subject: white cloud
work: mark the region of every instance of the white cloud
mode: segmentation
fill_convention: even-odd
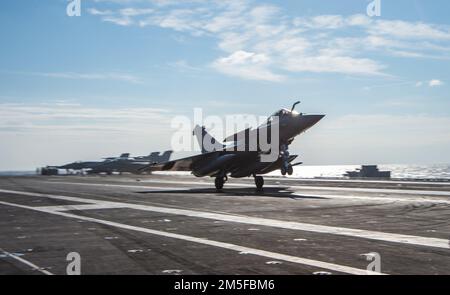
[[[120,14],[124,16],[131,16],[129,17],[136,16],[145,15],[153,13],[155,11],[152,9],[148,9],[130,8],[125,8],[120,10]]]
[[[368,26],[372,23],[372,19],[366,15],[361,14],[357,14],[351,16],[346,19],[346,23],[351,26]]]
[[[113,13],[111,10],[99,10],[94,8],[90,8],[86,10],[89,11],[87,12],[93,15],[99,16],[110,15]]]
[[[193,73],[194,72],[198,72],[202,70],[202,68],[190,65],[186,60],[177,60],[179,61],[168,63],[168,65],[169,67],[174,68],[180,71],[181,72],[189,72]]]
[[[140,83],[142,82],[140,78],[131,74],[121,73],[109,72],[111,73],[87,73],[65,72],[50,72],[46,73],[27,73],[33,75],[52,78],[68,79],[89,80],[109,80],[126,82],[133,83]]]
[[[450,30],[447,28],[439,28],[438,26],[424,23],[417,23],[395,20],[379,20],[371,25],[369,28],[370,32],[375,35],[386,35],[396,37],[403,39],[417,39],[440,40],[450,40]]]
[[[372,75],[381,75],[381,70],[385,67],[369,59],[360,59],[347,57],[328,55],[322,55],[320,56],[291,58],[287,60],[284,66],[284,68],[293,72],[312,72],[321,73],[325,72],[334,73],[359,74]]]
[[[275,82],[282,81],[285,77],[273,73],[266,68],[266,65],[270,63],[269,59],[266,55],[243,51],[237,51],[227,57],[220,58],[214,62],[212,66],[217,70],[228,75],[240,77],[245,79],[256,80],[271,81]]]
[[[299,27],[306,29],[322,29],[334,30],[339,29],[350,26],[356,26],[365,27],[369,26],[374,21],[366,15],[360,14],[356,14],[346,17],[339,15],[319,15],[311,17],[297,17],[293,19],[294,26]]]
[[[427,82],[422,81],[418,81],[415,85],[417,87],[422,87],[424,85],[428,85],[430,87],[438,87],[444,85],[444,82],[440,81],[442,80],[432,79],[434,80],[426,81]]]
[[[161,127],[168,126],[169,119],[166,115],[170,112],[166,109],[154,108],[108,108],[86,107],[78,104],[54,102],[55,103],[25,104],[6,103],[0,104],[0,132],[25,133],[31,133],[43,131],[49,132],[69,134],[71,132],[93,134],[99,131],[113,133],[142,132],[143,126]]]
[[[124,16],[126,17],[122,17],[106,16],[108,17],[104,17],[101,19],[105,22],[109,22],[113,23],[117,25],[124,26],[129,26],[133,24],[134,23],[132,19],[130,17]]]
[[[432,79],[434,80],[429,81],[429,86],[431,87],[435,87],[442,86],[444,83],[441,81],[436,79]]]
[[[345,25],[344,19],[342,16],[338,15],[321,15],[314,17],[305,23],[306,26],[317,29],[335,29],[340,28]]]
[[[202,36],[217,40],[217,47],[225,53],[227,57],[217,58],[212,64],[215,69],[223,73],[243,78],[267,81],[282,81],[287,70],[294,73],[306,72],[323,73],[339,73],[353,75],[383,75],[389,66],[372,57],[368,53],[404,58],[429,58],[450,59],[450,27],[424,23],[395,20],[373,19],[361,14],[347,16],[339,15],[318,15],[310,17],[288,17],[279,6],[261,4],[244,0],[222,1],[208,1],[196,0],[186,1],[162,0],[158,1],[152,0],[146,7],[134,8],[127,7],[129,13],[123,14],[124,9],[118,10],[117,15],[107,15],[103,20],[125,25],[156,26],[195,36]],[[245,65],[234,62],[239,52],[253,53],[257,56],[265,56],[271,62],[261,63],[246,59]]]

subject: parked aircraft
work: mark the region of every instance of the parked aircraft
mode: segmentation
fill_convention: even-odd
[[[117,173],[126,173],[139,174],[143,173],[141,168],[148,166],[169,161],[171,155],[174,151],[166,151],[161,156],[159,152],[152,153],[148,156],[130,157],[123,158],[119,158],[111,161],[106,161],[94,167],[87,172],[90,174],[97,174],[104,173],[108,174]]]
[[[85,171],[89,174],[95,174],[104,173],[108,174],[117,173],[129,173],[138,174],[142,173],[141,168],[153,164],[165,162],[169,161],[171,155],[174,151],[167,151],[162,154],[158,152],[152,152],[149,156],[130,157],[130,153],[126,153],[122,154],[118,157],[112,157],[104,158],[103,161],[77,162],[57,167],[56,168],[60,169],[80,171]]]
[[[92,169],[97,166],[107,162],[114,161],[114,160],[127,158],[131,155],[128,153],[124,153],[117,157],[112,157],[104,158],[103,161],[81,161],[75,162],[61,166],[55,167],[59,169],[72,170],[79,170]]]

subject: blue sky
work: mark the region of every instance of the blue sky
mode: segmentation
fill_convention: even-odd
[[[66,13],[67,0],[8,0],[1,3],[0,20],[1,53],[0,58],[0,169],[24,169],[40,165],[107,156],[127,151],[143,155],[153,150],[170,148],[170,118],[179,114],[192,115],[193,107],[203,107],[206,115],[222,115],[240,113],[267,115],[282,107],[289,107],[297,98],[302,100],[301,110],[308,113],[326,113],[327,118],[295,143],[292,148],[308,164],[417,163],[450,163],[450,99],[448,94],[450,79],[450,25],[448,17],[450,2],[444,0],[428,1],[382,0],[381,16],[369,18],[366,14],[367,0],[323,1],[262,1],[240,0],[227,1],[123,0],[81,0],[81,17],[69,17]]]

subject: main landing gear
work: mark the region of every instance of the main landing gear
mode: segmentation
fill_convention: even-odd
[[[225,176],[219,176],[215,178],[215,186],[218,191],[222,190],[224,186],[225,182],[229,179]],[[255,184],[258,192],[263,190],[264,182],[264,178],[261,176],[256,176],[254,175]]]
[[[225,182],[223,178],[224,177],[216,177],[215,182],[215,186],[217,190],[222,190],[224,185],[224,181]]]
[[[224,183],[228,180],[227,176],[217,176],[215,179],[215,186],[217,190],[222,190],[224,186]]]
[[[258,192],[263,190],[264,182],[264,178],[261,176],[255,176],[254,178],[256,187]]]

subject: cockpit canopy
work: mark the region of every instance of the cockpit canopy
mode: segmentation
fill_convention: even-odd
[[[290,115],[299,115],[299,113],[294,110],[295,111],[291,111],[287,109],[282,109],[276,112],[268,118],[268,121],[269,123],[273,121],[274,119],[274,117],[278,117],[280,119],[285,116]]]

